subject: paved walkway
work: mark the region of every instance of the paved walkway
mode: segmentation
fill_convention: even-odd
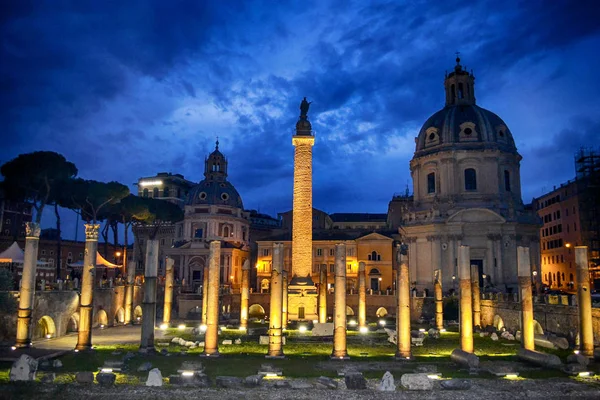
[[[93,329],[92,334],[92,345],[113,345],[139,343],[141,335],[141,325],[135,325],[133,326],[121,326],[102,329],[98,328]],[[35,348],[57,350],[73,350],[77,342],[77,332],[66,336],[50,339],[43,339],[32,342]],[[155,330],[155,338],[158,339],[162,338],[163,332],[159,330]]]

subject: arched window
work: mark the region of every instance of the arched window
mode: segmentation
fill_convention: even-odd
[[[153,197],[155,197],[155,198],[159,196],[159,190],[156,186],[153,190]]]
[[[148,187],[147,189],[146,187],[143,191],[143,197],[148,197],[149,193]]]
[[[505,191],[510,192],[511,190],[510,177],[510,173],[508,170],[504,170],[504,181]]]
[[[169,197],[169,188],[167,187],[165,187],[163,191],[163,197]]]
[[[471,168],[467,168],[469,169],[465,169],[464,174],[465,186],[465,190],[469,191],[473,191],[477,190],[477,184],[476,173],[475,169]]]
[[[428,194],[433,193],[435,193],[435,174],[434,172],[427,174],[427,192]]]
[[[451,85],[452,102],[453,105],[455,101],[454,100],[456,97],[455,85],[453,85],[455,84]]]
[[[223,229],[223,237],[229,237],[230,235],[230,230],[229,226],[224,226]]]
[[[464,92],[463,85],[464,84],[460,83],[458,85],[458,97],[459,99],[463,99],[464,97]]]

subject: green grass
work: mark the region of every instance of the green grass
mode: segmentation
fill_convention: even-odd
[[[202,348],[188,350],[169,343],[172,337],[182,337],[187,340],[203,340],[191,335],[190,330],[182,331],[175,328],[167,330],[165,339],[157,341],[157,350],[167,348],[171,356],[167,357],[159,354],[138,355],[138,345],[98,346],[91,352],[68,353],[60,358],[64,366],[57,371],[57,383],[74,382],[75,373],[79,371],[97,371],[108,360],[120,360],[129,350],[137,356],[128,362],[128,371],[117,374],[117,384],[139,384],[145,381],[148,372],[137,372],[137,368],[147,360],[160,369],[164,378],[176,373],[184,361],[199,361],[203,363],[206,373],[213,379],[218,375],[245,376],[256,374],[262,363],[270,363],[282,369],[286,377],[301,377],[336,376],[339,362],[330,360],[332,342],[323,342],[309,334],[289,330],[285,332],[288,343],[284,346],[285,360],[265,360],[268,346],[258,344],[256,339],[248,339],[244,332],[238,330],[224,329],[218,340],[242,338],[242,345],[219,345],[221,357],[211,359],[199,358]],[[386,366],[398,378],[404,373],[412,371],[421,364],[434,364],[445,378],[473,378],[468,372],[457,368],[451,363],[449,357],[453,349],[459,347],[459,334],[455,332],[442,333],[439,340],[425,338],[424,346],[412,348],[415,361],[407,363],[393,363],[396,346],[388,342],[386,333],[372,332],[366,335],[350,332],[347,338],[348,352],[352,363],[375,362],[391,362]],[[475,352],[482,361],[513,361],[520,344],[503,340],[493,341],[488,337],[474,336]],[[528,379],[545,379],[566,376],[560,371],[531,369],[522,373],[521,377]],[[8,371],[11,363],[0,363],[0,383],[8,382]],[[557,355],[564,361],[570,351],[539,349]],[[365,371],[366,378],[380,378],[384,371]],[[587,378],[581,381],[600,386],[600,380]],[[479,378],[500,379],[483,373]],[[117,348],[122,352],[118,355],[112,354]],[[38,374],[38,379],[43,375],[43,371]],[[181,350],[187,350],[183,356]]]

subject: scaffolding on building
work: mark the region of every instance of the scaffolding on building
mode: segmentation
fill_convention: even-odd
[[[590,262],[590,271],[592,278],[596,285],[600,285],[600,151],[592,148],[581,148],[575,155],[575,162],[577,183],[581,230],[583,245],[588,246],[588,255]]]

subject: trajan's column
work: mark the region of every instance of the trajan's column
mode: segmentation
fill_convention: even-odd
[[[294,166],[292,248],[292,277],[288,287],[288,319],[293,320],[313,320],[318,318],[317,311],[317,291],[311,277],[312,263],[312,149],[315,139],[313,135],[312,128],[307,116],[310,103],[304,98],[300,106],[300,116],[296,126],[296,132],[291,141],[295,147]]]

